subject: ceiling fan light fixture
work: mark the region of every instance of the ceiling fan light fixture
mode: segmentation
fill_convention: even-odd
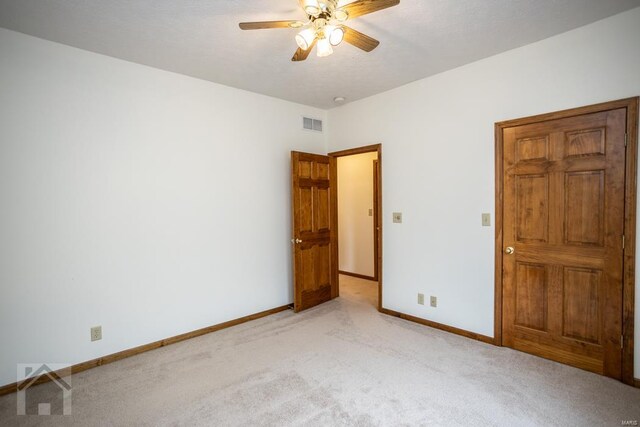
[[[323,38],[318,40],[317,47],[317,56],[320,57],[325,57],[330,55],[334,52],[333,51],[331,44],[327,38]]]
[[[313,16],[318,16],[321,12],[322,11],[319,3],[318,0],[303,0],[303,7],[306,14]]]
[[[348,12],[344,10],[338,9],[333,13],[333,17],[337,20],[341,22],[343,22],[347,20],[349,15],[348,16]]]
[[[296,35],[295,38],[297,45],[303,50],[307,50],[311,45],[316,37],[316,33],[314,29],[310,28],[307,28]]]
[[[341,27],[335,27],[331,29],[330,28],[329,37],[329,41],[332,46],[337,46],[343,41],[345,32],[343,28]]]
[[[291,60],[295,62],[305,61],[317,45],[317,56],[322,57],[333,54],[333,47],[340,45],[343,41],[365,52],[370,52],[379,45],[379,41],[344,24],[345,21],[395,6],[399,4],[401,0],[296,0],[307,16],[304,21],[288,20],[249,22],[240,22],[239,26],[241,30],[254,30],[276,28],[295,28],[299,33],[295,35],[295,40],[298,47]]]

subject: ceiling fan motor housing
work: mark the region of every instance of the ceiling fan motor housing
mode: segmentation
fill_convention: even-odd
[[[338,9],[338,0],[320,0],[318,3],[320,7],[318,9],[317,7],[318,13],[308,14],[309,20],[313,22],[318,19],[324,19],[325,21],[329,21],[335,19],[341,22],[345,21],[348,17],[348,12]]]

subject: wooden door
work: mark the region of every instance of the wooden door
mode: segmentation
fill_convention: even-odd
[[[503,128],[503,269],[502,273],[503,299],[502,325],[503,345],[615,378],[621,379],[622,342],[623,256],[626,108]]]
[[[293,230],[292,236],[294,275],[294,310],[298,312],[330,300],[338,296],[337,230],[336,191],[336,158],[299,152],[292,152],[292,176]]]

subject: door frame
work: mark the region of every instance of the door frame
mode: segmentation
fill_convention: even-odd
[[[495,123],[495,278],[494,341],[495,345],[502,346],[503,287],[502,280],[503,256],[503,146],[503,132],[505,128],[611,110],[626,108],[626,136],[624,222],[623,279],[622,330],[623,334],[622,365],[622,381],[627,384],[639,386],[640,381],[635,380],[633,371],[634,355],[635,272],[636,221],[638,134],[638,113],[639,97],[629,98],[576,108]]]
[[[328,156],[335,158],[359,154],[377,152],[377,172],[373,181],[378,183],[374,191],[374,252],[375,256],[374,261],[374,266],[375,270],[374,275],[378,282],[378,311],[382,310],[382,247],[382,233],[383,235],[382,214],[382,144],[376,144],[328,153]],[[337,189],[332,195],[334,209],[338,210],[337,193]],[[336,170],[336,190],[339,183]],[[337,238],[335,246],[339,246]],[[339,247],[336,255],[339,256]],[[336,230],[338,225],[336,219]],[[336,213],[335,217],[338,217]]]
[[[373,171],[372,169],[373,177],[373,222],[374,244],[374,281],[379,281],[381,276],[378,271],[379,261],[379,257],[378,253],[380,245],[378,244],[379,232],[381,225],[378,224],[380,216],[380,211],[378,208],[379,193],[378,195],[379,179],[378,173],[380,164],[379,159],[380,153],[378,153],[378,157],[373,162]]]

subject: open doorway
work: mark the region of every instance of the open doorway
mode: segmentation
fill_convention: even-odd
[[[381,238],[382,234],[381,215],[381,144],[336,152],[328,154],[337,160],[337,198],[339,291],[342,296],[359,299],[369,303],[380,310],[382,303],[382,288],[381,277],[382,263]]]

